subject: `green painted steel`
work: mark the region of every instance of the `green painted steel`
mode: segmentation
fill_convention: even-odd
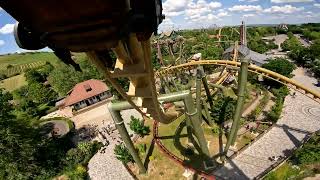
[[[234,145],[237,135],[237,134],[240,124],[241,113],[243,109],[243,107],[245,100],[245,90],[247,82],[248,68],[248,60],[242,59],[241,62],[240,72],[239,76],[238,91],[238,96],[236,108],[230,133],[225,147],[224,156],[222,157],[222,161],[224,161],[226,155],[231,145]]]
[[[205,100],[202,100],[203,109],[204,109],[206,116],[207,119],[210,126],[213,126],[214,123],[210,113],[209,110],[207,103],[206,104]]]
[[[116,127],[118,130],[121,137],[129,151],[133,158],[135,162],[138,166],[140,170],[140,173],[146,173],[146,169],[140,158],[138,153],[135,147],[134,146],[132,141],[125,126],[124,122],[120,114],[120,111],[114,110],[113,110],[112,106],[114,105],[110,104],[109,107],[109,109],[115,123]],[[128,105],[124,103],[119,103],[117,106],[119,107],[123,105]]]
[[[201,98],[202,100],[201,95],[201,80],[202,79],[198,78],[196,80],[196,108],[198,113],[197,113],[199,121],[202,123],[202,109]]]
[[[195,107],[194,108],[194,103],[190,91],[182,91],[180,92],[172,93],[164,95],[158,97],[159,102],[169,102],[184,101],[186,114],[188,116],[187,123],[187,127],[188,133],[192,135],[193,131],[197,138],[201,149],[203,154],[210,157],[209,151],[207,145],[202,128],[201,127],[201,123],[198,117],[198,113],[202,113],[197,111]],[[127,102],[118,102],[114,103],[108,105],[108,108],[112,116],[118,130],[123,140],[131,155],[132,155],[140,170],[140,172],[145,173],[146,169],[143,164],[140,158],[136,149],[135,149],[130,137],[125,126],[122,118],[119,111],[132,108],[131,104]]]
[[[210,110],[213,106],[213,101],[210,91],[208,84],[207,79],[202,66],[200,67],[202,68],[198,68],[199,70],[199,72],[201,76],[202,83],[204,87],[207,97],[207,100],[210,106]]]
[[[195,136],[197,137],[202,153],[208,157],[210,157],[210,155],[209,150],[207,146],[207,142],[204,136],[204,135],[203,131],[201,127],[201,123],[199,119],[198,118],[198,113],[202,113],[201,112],[197,112],[196,108],[194,106],[193,100],[191,94],[188,94],[184,101],[185,103],[186,113],[191,122]]]

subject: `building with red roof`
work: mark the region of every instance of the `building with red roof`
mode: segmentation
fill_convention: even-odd
[[[79,110],[86,107],[94,104],[101,101],[109,98],[112,97],[112,92],[111,94],[110,90],[106,84],[99,80],[92,79],[76,84],[73,89],[70,90],[66,98],[61,101],[57,102],[57,106],[64,107],[68,107],[66,106],[72,107],[73,110]]]

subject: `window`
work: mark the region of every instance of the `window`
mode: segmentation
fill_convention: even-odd
[[[92,90],[91,86],[89,84],[85,84],[84,87],[86,91],[87,92],[88,92]]]

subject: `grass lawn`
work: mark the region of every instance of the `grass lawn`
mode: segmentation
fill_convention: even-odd
[[[25,80],[24,74],[19,74],[21,75],[14,76],[9,78],[2,81],[0,81],[0,88],[4,88],[5,90],[10,91],[10,92],[23,86],[27,84],[26,79]]]
[[[291,176],[297,176],[299,173],[299,169],[297,169],[293,167],[287,162],[286,162],[279,167],[279,168],[272,172],[267,175],[264,179],[265,180],[283,180],[287,179]]]
[[[140,156],[144,162],[150,161],[147,166],[148,172],[147,174],[139,174],[138,172],[138,168],[134,165],[129,165],[129,166],[137,177],[140,180],[158,179],[165,180],[182,180],[186,179],[182,176],[184,170],[181,166],[176,164],[162,153],[155,143],[152,147],[151,142],[153,138],[153,120],[146,119],[148,120],[145,121],[145,125],[150,127],[151,131],[149,135],[139,139],[135,144],[137,146],[140,144],[146,144],[147,148],[146,147],[146,152],[140,152]],[[173,128],[167,128],[168,132],[170,132]],[[168,125],[164,125],[164,126],[168,126],[169,127]]]
[[[167,180],[176,179],[186,179],[182,175],[184,171],[184,168],[177,164],[172,160],[165,156],[155,144],[153,149],[151,143],[152,138],[152,134],[153,120],[146,120],[145,124],[150,127],[151,133],[143,138],[138,140],[135,144],[137,147],[141,144],[146,144],[147,148],[146,152],[140,152],[140,157],[144,160],[149,159],[150,161],[148,165],[148,173],[145,175],[138,174],[138,170],[136,166],[129,165],[138,179],[159,179],[159,178]],[[200,169],[203,169],[203,163],[204,157],[199,156],[195,147],[194,151],[194,155],[188,156],[184,156],[185,150],[188,146],[188,139],[186,136],[187,132],[185,127],[179,130],[179,125],[185,119],[184,115],[176,120],[170,124],[160,124],[158,129],[159,133],[159,137],[166,148],[171,152],[180,158],[185,160],[185,163],[189,164],[193,167]],[[203,127],[207,141],[210,141],[209,146],[210,155],[212,156],[216,155],[219,151],[219,143],[218,136],[213,134],[209,126],[204,123]],[[223,138],[223,143],[225,143],[225,138]],[[176,131],[177,131],[179,135],[176,135]],[[149,149],[152,150],[148,153]],[[148,156],[149,153],[152,156]]]
[[[237,138],[237,148],[238,150],[249,144],[252,140],[256,138],[257,137],[249,132],[246,132],[246,133]]]

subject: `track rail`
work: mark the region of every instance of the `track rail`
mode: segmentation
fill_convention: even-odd
[[[207,180],[214,180],[216,179],[215,176],[209,174],[201,170],[198,170],[186,164],[185,164],[183,160],[172,153],[164,146],[159,138],[158,133],[158,126],[159,122],[158,121],[154,121],[153,128],[153,134],[155,142],[160,149],[162,153],[164,153],[167,157],[185,168],[186,168],[196,173],[201,176]]]
[[[301,84],[293,80],[282,75],[264,68],[251,64],[248,67],[248,71],[258,74],[259,74],[265,77],[276,81],[283,84],[292,89],[303,94],[312,99],[320,104],[320,92],[318,92],[312,89],[308,88]],[[202,60],[198,61],[192,61],[188,63],[182,64],[164,69],[160,70],[155,73],[156,76],[162,76],[177,73],[177,71],[182,71],[191,69],[195,68],[199,65],[211,65],[226,66],[227,68],[231,68],[236,69],[240,68],[241,64],[240,62],[225,60]]]

